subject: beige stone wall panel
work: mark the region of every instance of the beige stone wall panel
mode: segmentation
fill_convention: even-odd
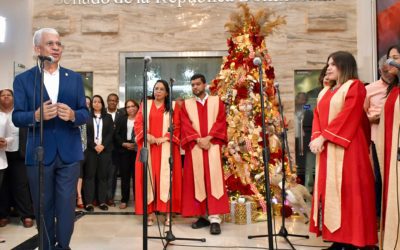
[[[66,46],[62,62],[64,66],[80,71],[90,71],[94,73],[94,93],[106,97],[109,92],[118,92],[119,72],[119,52],[172,51],[226,50],[226,39],[228,35],[223,27],[232,12],[238,10],[234,3],[224,3],[182,4],[181,9],[175,4],[156,4],[156,0],[148,4],[127,4],[121,5],[111,4],[103,6],[71,6],[55,5],[53,1],[45,0],[34,0],[34,9],[33,30],[42,26],[54,26],[63,30],[63,42]],[[305,2],[248,2],[251,10],[268,7],[275,10],[277,14],[286,16],[287,24],[279,29],[276,33],[267,38],[266,42],[275,67],[276,79],[280,84],[285,115],[289,124],[288,145],[294,144],[294,69],[322,69],[329,54],[337,50],[348,50],[356,55],[357,49],[357,0],[337,0],[322,2],[313,1]],[[295,151],[294,146],[289,150]]]

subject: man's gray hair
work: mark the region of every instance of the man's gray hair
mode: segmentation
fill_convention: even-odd
[[[380,71],[383,67],[383,66],[387,64],[386,61],[387,61],[387,57],[388,56],[384,55],[379,59],[378,64],[378,68]]]
[[[35,46],[39,46],[42,39],[42,37],[43,33],[47,33],[52,34],[59,36],[59,33],[53,28],[42,28],[38,30],[34,33],[33,40],[33,45]]]

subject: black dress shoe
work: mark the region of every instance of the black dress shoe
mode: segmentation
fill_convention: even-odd
[[[86,205],[85,208],[85,210],[89,212],[93,212],[94,210],[94,209],[93,205]]]
[[[342,243],[334,242],[331,246],[323,250],[351,250],[356,249],[354,248],[350,245]]]
[[[106,211],[108,210],[108,206],[107,205],[103,203],[104,204],[100,204],[99,207],[101,210]]]
[[[192,223],[192,228],[194,229],[198,229],[206,227],[210,225],[210,222],[204,218],[202,217],[200,217],[196,222]]]
[[[211,223],[210,229],[210,233],[213,235],[217,235],[221,234],[221,230],[220,225],[219,223]]]

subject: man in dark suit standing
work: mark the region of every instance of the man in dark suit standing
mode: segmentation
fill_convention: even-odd
[[[111,206],[115,206],[114,198],[116,189],[117,177],[117,173],[119,169],[120,164],[118,156],[118,152],[116,143],[114,140],[113,144],[112,159],[112,163],[108,171],[107,176],[107,205]],[[110,93],[107,98],[107,113],[111,115],[114,125],[113,134],[116,126],[116,122],[120,119],[125,116],[125,110],[122,108],[118,110],[119,96],[114,93]]]
[[[35,212],[38,219],[39,208],[38,167],[35,155],[35,150],[39,144],[40,96],[40,87],[41,71],[44,70],[44,83],[45,87],[44,94],[43,114],[44,126],[43,132],[44,164],[44,221],[45,225],[44,232],[44,249],[68,249],[74,226],[74,213],[76,194],[76,187],[80,168],[79,163],[83,158],[79,127],[87,121],[88,117],[82,80],[80,75],[68,69],[59,66],[59,62],[63,51],[63,47],[58,32],[51,28],[44,28],[35,32],[33,39],[35,54],[42,56],[50,56],[54,58],[53,62],[45,61],[43,69],[37,66],[17,76],[14,81],[14,87],[15,103],[12,118],[14,124],[18,127],[28,127],[28,134],[26,152],[26,159],[27,171]]]

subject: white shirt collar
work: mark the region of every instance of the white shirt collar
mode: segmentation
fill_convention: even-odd
[[[205,93],[205,97],[202,99],[198,98],[200,97],[195,96],[197,102],[200,102],[204,107],[206,100],[207,100],[209,95],[207,94],[209,93]]]

